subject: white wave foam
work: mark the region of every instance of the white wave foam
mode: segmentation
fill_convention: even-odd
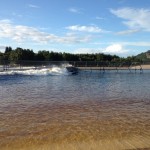
[[[50,68],[44,68],[38,69],[32,68],[34,69],[28,69],[22,70],[24,69],[20,70],[22,69],[19,70],[14,68],[15,69],[0,72],[0,75],[40,75],[38,76],[45,75],[69,75],[68,71],[67,71],[66,67],[58,67],[54,66]]]

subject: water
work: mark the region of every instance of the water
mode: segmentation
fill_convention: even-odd
[[[144,70],[143,74],[138,72],[120,71],[117,73],[114,71],[107,71],[103,73],[99,71],[82,71],[75,75],[68,74],[66,70],[62,68],[54,68],[51,70],[31,70],[19,72],[17,71],[0,73],[0,146],[2,150],[39,149],[66,149],[101,149],[125,149],[148,148],[150,147],[150,95],[149,91],[150,79],[149,81],[150,71]]]

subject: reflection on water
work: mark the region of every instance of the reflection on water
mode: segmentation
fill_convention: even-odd
[[[0,146],[2,150],[39,149],[62,149],[66,150],[73,149],[86,149],[84,150],[93,149],[125,149],[148,148],[150,147],[150,109],[149,78],[150,72],[146,71],[142,74],[138,73],[118,72],[120,73],[112,72],[107,72],[104,74],[98,71],[88,72],[81,72],[75,76],[66,75],[54,76],[36,76],[10,75],[0,76]]]

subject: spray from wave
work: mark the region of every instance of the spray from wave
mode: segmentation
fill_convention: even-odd
[[[44,66],[40,68],[41,67],[25,67],[20,69],[18,68],[10,68],[6,71],[2,71],[1,70],[0,75],[33,75],[37,76],[48,75],[69,75],[71,74],[67,71],[66,67],[71,65],[67,64],[67,65],[65,64],[64,66],[64,64],[60,66],[54,66],[48,67]]]

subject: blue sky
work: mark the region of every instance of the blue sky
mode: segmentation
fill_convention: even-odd
[[[47,50],[60,52],[79,53],[100,53],[115,54],[124,57],[131,55],[136,55],[142,52],[144,52],[150,49],[150,0],[41,0],[5,0],[0,2],[0,51],[4,51],[5,46],[10,46],[13,48],[19,47],[33,49],[35,53],[39,50]]]

